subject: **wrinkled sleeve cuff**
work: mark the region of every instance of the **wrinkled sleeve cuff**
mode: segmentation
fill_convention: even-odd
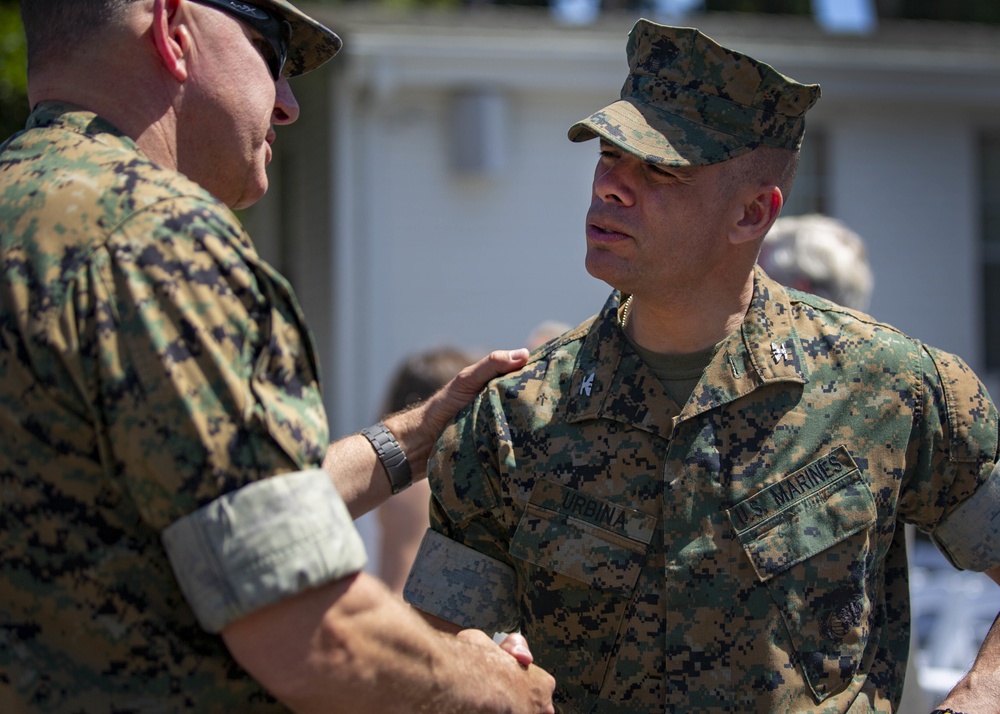
[[[365,548],[344,503],[326,471],[317,469],[269,477],[227,494],[169,525],[160,535],[180,587],[203,629],[216,634],[231,622],[292,595],[360,571],[366,564]]]
[[[518,611],[516,593],[516,573],[512,567],[456,542],[432,529],[427,529],[404,589],[404,599],[418,609],[464,628],[474,628],[490,633],[515,631],[518,626]]]
[[[975,493],[952,512],[930,534],[938,547],[955,567],[972,571],[981,572],[1000,565],[1000,465],[997,465],[991,474]]]

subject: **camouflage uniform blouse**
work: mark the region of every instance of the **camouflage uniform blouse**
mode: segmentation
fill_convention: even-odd
[[[94,114],[50,103],[36,108],[27,129],[0,147],[0,489],[0,710],[7,712],[234,712],[283,711],[231,659],[218,636],[203,631],[178,585],[161,541],[161,532],[221,503],[218,499],[252,483],[282,484],[285,477],[256,481],[271,474],[307,475],[320,464],[328,435],[311,340],[288,284],[259,258],[233,213],[194,183],[145,159],[133,142]],[[246,561],[222,585],[245,597],[243,578],[261,563]],[[181,548],[175,565],[179,573],[202,566]],[[210,624],[215,631],[240,613],[238,608]],[[262,517],[255,525],[266,534],[271,524]],[[276,513],[285,507],[280,499],[269,503]]]
[[[1000,563],[996,539],[980,541],[990,501],[996,502],[997,413],[981,384],[961,360],[913,341],[889,327],[815,297],[786,290],[758,271],[753,300],[742,328],[724,341],[686,404],[680,410],[625,339],[616,319],[620,295],[614,293],[600,315],[539,350],[521,371],[496,379],[446,431],[432,460],[432,525],[408,582],[407,598],[417,607],[460,624],[501,631],[522,630],[539,665],[554,673],[562,712],[641,712],[890,711],[900,697],[910,629],[903,529],[897,518],[931,532],[956,563],[982,570]]]

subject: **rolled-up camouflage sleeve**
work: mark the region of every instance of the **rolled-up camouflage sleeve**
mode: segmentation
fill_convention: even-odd
[[[162,539],[180,586],[204,630],[219,633],[226,625],[261,608],[303,591],[360,571],[367,561],[364,546],[346,507],[325,470],[317,469],[267,478],[227,494],[173,523],[163,531]]]
[[[923,352],[925,399],[919,429],[914,432],[916,453],[915,466],[904,487],[900,503],[901,514],[929,533],[942,552],[958,568],[981,571],[1000,565],[1000,472],[996,467],[1000,424],[997,411],[985,387],[964,361],[954,355],[925,346]]]
[[[406,584],[403,597],[414,607],[458,625],[493,632],[511,632],[519,628],[516,574],[508,553],[508,530],[504,523],[496,463],[498,447],[493,444],[491,435],[500,432],[498,413],[487,390],[444,431],[430,460],[428,470],[432,491],[431,528],[426,534]]]
[[[512,567],[461,544],[432,529],[427,529],[404,589],[404,597],[413,607],[464,628],[475,628],[489,633],[508,632],[514,629],[517,616],[515,604],[516,586],[516,574]]]
[[[1000,466],[994,468],[989,477],[973,495],[964,501],[942,521],[932,533],[933,539],[952,564],[959,568],[982,572],[1000,565]]]

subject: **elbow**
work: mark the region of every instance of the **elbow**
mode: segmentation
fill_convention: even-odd
[[[364,608],[362,591],[367,589],[367,577],[355,575],[308,590],[242,618],[226,627],[222,633],[223,640],[236,662],[276,698],[295,712],[337,711],[336,701],[348,702],[350,690],[363,685],[374,676],[360,650],[364,645],[356,624],[357,617]]]

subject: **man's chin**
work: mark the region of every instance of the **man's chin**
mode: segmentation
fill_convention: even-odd
[[[241,197],[233,204],[230,207],[235,210],[247,208],[258,202],[265,194],[268,188],[268,182],[265,176],[263,183],[258,183],[248,187]]]
[[[591,276],[608,284],[613,287],[617,287],[618,279],[621,275],[619,259],[605,251],[593,248],[589,248],[586,256],[585,263],[586,270]]]

